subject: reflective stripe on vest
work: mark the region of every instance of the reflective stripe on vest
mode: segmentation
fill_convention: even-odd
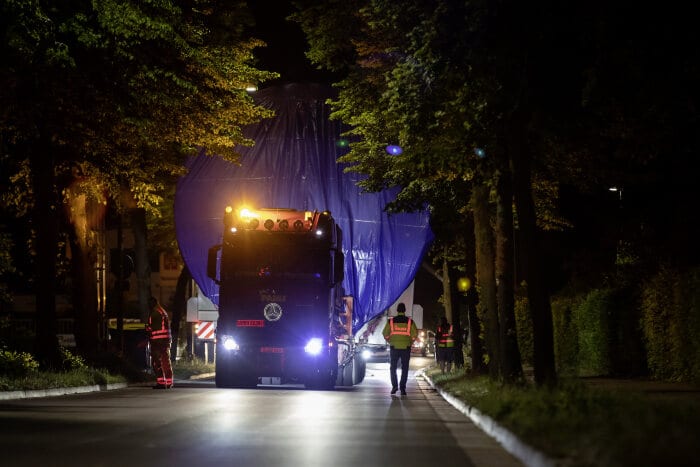
[[[390,320],[390,332],[389,337],[393,335],[401,335],[410,336],[411,322],[412,324],[411,318],[408,318],[408,323],[394,323],[394,319],[393,316]],[[405,324],[406,328],[404,329],[400,329],[394,326],[399,326],[403,327]]]
[[[453,347],[454,345],[454,340],[452,336],[453,332],[453,328],[451,324],[450,326],[449,330],[449,334],[443,334],[441,328],[437,328],[440,332],[440,338],[438,342],[438,346],[443,347]]]
[[[160,339],[171,339],[171,332],[169,324],[169,320],[166,312],[160,306],[158,310],[160,317],[160,329],[154,330],[153,327],[153,323],[151,322],[151,318],[149,315],[149,339],[153,340]]]
[[[150,339],[154,340],[157,339],[169,339],[171,338],[170,333],[170,331],[166,329],[167,330],[160,330],[152,331],[150,337]]]

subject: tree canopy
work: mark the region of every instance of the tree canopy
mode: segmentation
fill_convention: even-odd
[[[535,373],[540,382],[549,379],[553,369],[551,317],[547,295],[555,275],[546,269],[545,231],[583,232],[586,227],[578,211],[589,202],[616,208],[615,199],[606,198],[609,186],[623,187],[639,201],[656,198],[684,205],[693,192],[681,167],[689,167],[688,155],[697,152],[697,135],[688,129],[697,122],[697,94],[690,82],[698,77],[698,53],[693,47],[697,34],[686,17],[671,9],[659,13],[647,6],[582,2],[564,4],[546,0],[527,3],[512,1],[487,2],[474,0],[444,2],[360,0],[319,4],[299,0],[299,12],[291,17],[303,27],[309,42],[308,57],[319,66],[343,73],[338,98],[332,102],[335,117],[349,125],[350,152],[342,159],[367,177],[362,184],[371,191],[397,185],[403,189],[391,209],[410,209],[428,202],[432,213],[470,213],[476,206],[468,193],[486,183],[499,207],[492,214],[498,232],[509,232],[507,214],[513,204],[515,244],[497,234],[497,257],[506,258],[507,250],[515,247],[520,270],[512,278],[504,268],[495,272],[508,280],[525,280],[535,328]],[[634,213],[628,200],[634,232],[650,241],[649,224],[655,225],[656,240],[646,245],[673,249],[674,240],[658,238],[664,223],[655,212]],[[602,235],[610,228],[599,211],[596,227]],[[449,244],[455,233],[443,228],[437,236]],[[498,307],[509,306],[508,293],[500,291]],[[400,154],[385,150],[390,144],[402,148]],[[671,177],[678,185],[663,183],[663,177]],[[630,7],[636,12],[636,21],[629,20]],[[600,268],[586,273],[601,276]],[[647,251],[646,258],[658,260]]]
[[[268,110],[256,106],[244,88],[277,76],[253,67],[253,50],[264,43],[243,36],[244,27],[250,20],[244,2],[190,1],[25,1],[3,0],[0,6],[0,33],[4,60],[0,75],[0,141],[3,153],[3,206],[32,226],[36,269],[37,308],[47,315],[38,315],[45,345],[39,349],[41,359],[48,361],[56,356],[53,329],[49,326],[53,318],[57,250],[61,232],[69,232],[74,219],[62,210],[72,197],[85,196],[99,203],[139,207],[158,215],[168,181],[183,171],[183,158],[202,148],[236,162],[236,146],[254,143],[243,136],[242,127],[271,115]]]

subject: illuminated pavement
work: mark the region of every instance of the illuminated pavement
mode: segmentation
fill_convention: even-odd
[[[240,466],[382,466],[510,466],[521,465],[460,412],[451,406],[424,381],[415,377],[414,370],[428,363],[429,359],[413,358],[407,397],[391,397],[387,364],[369,364],[366,380],[358,386],[326,391],[310,391],[292,387],[269,387],[250,390],[215,388],[211,381],[180,382],[175,389],[166,391],[137,387],[87,394],[0,402],[0,445],[3,455],[0,465],[15,466]]]

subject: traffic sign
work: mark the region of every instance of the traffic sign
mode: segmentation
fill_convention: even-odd
[[[199,321],[196,327],[196,331],[198,339],[214,339],[215,335],[216,326],[216,322],[212,321]]]

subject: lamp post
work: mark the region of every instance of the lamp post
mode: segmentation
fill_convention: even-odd
[[[610,192],[618,192],[618,206],[617,221],[618,227],[616,247],[615,256],[615,265],[618,266],[620,265],[622,261],[621,256],[623,244],[623,229],[624,221],[622,217],[622,210],[623,188],[621,187],[613,186],[609,188]]]

